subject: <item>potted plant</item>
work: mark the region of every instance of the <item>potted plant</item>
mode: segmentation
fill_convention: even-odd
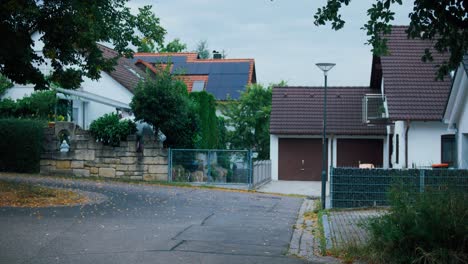
[[[379,106],[378,110],[378,114],[383,118],[387,117],[386,116],[386,110],[383,104]]]

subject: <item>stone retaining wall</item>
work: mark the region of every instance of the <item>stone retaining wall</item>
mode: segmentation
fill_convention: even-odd
[[[122,141],[119,147],[106,146],[99,142],[96,142],[93,137],[88,132],[75,127],[74,123],[64,122],[57,122],[54,128],[47,128],[44,132],[44,151],[41,157],[41,166],[40,173],[46,175],[61,175],[83,177],[96,176],[94,177],[117,178],[123,178],[141,180],[154,180],[167,181],[168,169],[167,151],[162,148],[162,144],[156,141],[154,136],[145,136],[143,141],[144,143],[141,151],[137,150],[138,143],[136,135],[128,136],[126,141]],[[60,142],[60,134],[64,131],[69,134],[70,150],[67,154],[59,152]]]

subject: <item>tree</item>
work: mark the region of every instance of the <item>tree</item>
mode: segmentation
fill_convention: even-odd
[[[206,40],[201,40],[197,45],[195,52],[197,52],[200,59],[209,59],[211,56],[211,54],[209,50],[208,49],[208,45]]]
[[[49,64],[52,68],[51,80],[66,88],[75,88],[79,86],[84,76],[94,79],[99,79],[101,71],[111,71],[115,65],[117,58],[108,59],[103,57],[96,43],[101,42],[111,43],[120,55],[131,56],[132,52],[128,45],[140,46],[143,37],[159,44],[163,42],[163,38],[166,31],[159,25],[159,20],[151,11],[151,6],[140,7],[138,15],[133,15],[125,5],[128,0],[70,1],[5,0],[0,2],[0,33],[2,37],[0,44],[0,72],[12,81],[20,84],[33,83],[36,89],[47,89],[49,82],[40,70],[42,64]],[[32,35],[35,31],[41,34],[40,40],[45,44],[41,53],[34,52]]]
[[[165,146],[169,147],[184,148],[193,148],[198,132],[198,120],[195,105],[189,98],[186,85],[175,77],[170,74],[169,68],[162,69],[158,71],[155,77],[147,76],[145,80],[139,83],[135,89],[134,96],[130,105],[137,121],[143,121],[152,125],[156,132],[161,131],[166,137]]]
[[[0,97],[2,97],[6,92],[9,88],[13,87],[13,84],[4,76],[0,74]]]
[[[160,48],[158,51],[162,53],[177,53],[181,52],[186,51],[187,47],[187,45],[186,44],[181,42],[180,39],[177,38],[167,44],[166,46]]]
[[[434,49],[438,52],[450,52],[450,57],[448,62],[444,62],[439,66],[438,77],[440,79],[447,75],[449,71],[457,68],[464,54],[468,53],[468,1],[462,0],[439,1],[431,0],[415,0],[413,10],[409,15],[411,21],[407,32],[409,37],[431,40],[435,40]],[[402,0],[377,0],[367,11],[369,19],[362,29],[366,30],[369,37],[367,44],[373,46],[372,50],[375,55],[384,55],[388,53],[386,43],[385,34],[391,33],[391,23],[394,19],[394,13],[391,6],[397,4],[402,5]],[[338,30],[344,27],[345,21],[341,18],[340,11],[343,5],[348,6],[352,0],[328,0],[326,6],[318,9],[314,17],[316,25],[324,25],[329,21],[333,29]],[[422,61],[432,61],[431,51],[427,49],[422,56]]]
[[[170,42],[165,45],[161,45],[158,47],[155,46],[155,41],[152,40],[147,38],[143,38],[140,44],[141,45],[137,47],[137,51],[139,52],[156,53],[154,52],[169,53],[176,53],[185,51],[187,48],[187,44],[183,43],[177,38]]]
[[[199,119],[199,135],[198,140],[195,145],[196,148],[203,149],[214,149],[218,148],[219,144],[219,136],[218,119],[216,115],[216,100],[214,96],[204,91],[200,92],[194,92],[190,93],[190,97],[196,104],[196,109]]]
[[[234,128],[230,132],[228,128],[228,141],[231,149],[253,149],[258,152],[258,159],[269,159],[269,125],[271,109],[272,91],[272,87],[265,88],[261,85],[257,84],[253,84],[247,87],[247,88],[238,101],[231,101],[222,112],[226,117],[226,122],[228,126]]]

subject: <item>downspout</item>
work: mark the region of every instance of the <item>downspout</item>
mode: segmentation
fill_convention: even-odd
[[[410,122],[411,121],[407,120],[407,124],[405,132],[405,162],[406,168],[409,168],[408,159],[408,134],[410,126]]]

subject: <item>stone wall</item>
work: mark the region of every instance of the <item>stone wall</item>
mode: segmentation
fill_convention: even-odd
[[[41,159],[41,174],[48,175],[61,175],[83,177],[96,176],[94,177],[117,178],[122,178],[140,180],[155,180],[166,181],[168,176],[168,168],[167,151],[162,148],[162,144],[156,141],[154,136],[145,136],[143,140],[144,144],[141,150],[137,150],[138,144],[136,135],[128,136],[126,141],[122,141],[118,147],[106,146],[99,142],[96,142],[93,137],[87,132],[76,127],[73,123],[65,122],[57,122],[55,127],[45,129],[44,150]],[[59,151],[61,140],[63,134],[67,134],[70,147],[69,153],[62,153]]]

